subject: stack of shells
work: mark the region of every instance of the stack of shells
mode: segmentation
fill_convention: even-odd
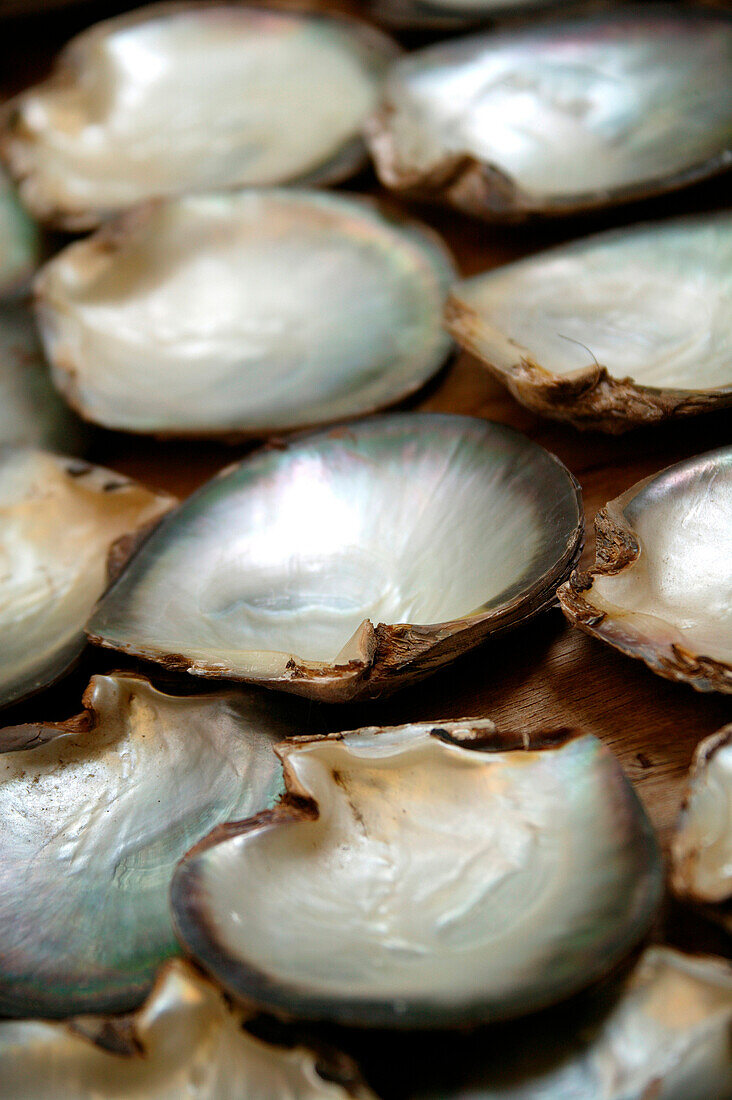
[[[325,189],[355,175],[370,151],[382,185],[420,204],[446,203],[487,222],[553,218],[657,195],[723,171],[732,156],[732,20],[721,12],[659,7],[541,15],[538,4],[437,0],[375,0],[365,13],[429,44],[405,53],[383,32],[340,12],[242,4],[159,4],[96,25],[69,43],[49,78],[4,105],[0,146],[9,177],[0,179],[0,559],[0,705],[9,709],[0,736],[0,1015],[0,1091],[5,1097],[312,1100],[347,1096],[487,1100],[721,1100],[732,1095],[732,971],[726,960],[648,944],[665,897],[665,874],[655,829],[614,755],[596,736],[567,727],[560,706],[543,734],[477,717],[342,731],[326,705],[383,698],[556,606],[578,627],[696,691],[732,694],[732,445],[685,460],[638,483],[598,513],[595,569],[578,572],[585,523],[578,483],[560,461],[522,433],[476,417],[382,410],[414,398],[448,364],[457,340],[535,414],[613,434],[732,405],[732,215],[719,212],[608,231],[460,281],[445,242],[386,200]],[[670,890],[727,931],[732,884],[732,725],[698,747],[671,852]],[[109,428],[134,457],[141,436],[261,443],[182,502],[80,458],[98,445]],[[93,672],[79,715],[61,722],[32,720],[48,706],[40,694],[82,660]],[[364,1051],[370,1086],[350,1058],[324,1043],[323,1023],[349,1051]],[[37,226],[89,234],[55,251]],[[124,655],[124,671],[107,671],[100,646]],[[219,682],[198,694],[192,675]]]

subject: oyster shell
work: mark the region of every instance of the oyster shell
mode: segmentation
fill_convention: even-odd
[[[0,168],[0,299],[23,287],[32,273],[38,262],[40,251],[39,235],[36,227],[22,208],[6,175]]]
[[[732,898],[732,725],[728,725],[716,734],[704,740],[697,748],[691,769],[682,811],[672,845],[672,885],[678,896],[702,903],[720,904]],[[728,913],[723,921],[732,929],[732,921]]]
[[[216,829],[180,862],[170,889],[175,928],[185,949],[234,994],[276,1013],[366,1026],[419,1027],[455,1026],[520,1015],[561,1000],[611,969],[645,934],[660,900],[663,875],[651,825],[613,755],[594,736],[561,734],[530,743],[525,734],[499,734],[488,720],[467,719],[457,723],[426,723],[297,739],[278,746],[288,794],[274,811]]]
[[[429,1086],[407,1090],[408,1100],[619,1100],[728,1100],[732,1095],[732,1051],[730,1045],[730,1027],[732,1023],[732,969],[726,959],[688,956],[667,947],[649,947],[620,991],[606,989],[548,1017],[533,1021],[529,1043],[524,1025],[496,1035],[481,1030],[465,1038],[449,1060],[450,1073],[439,1067]],[[431,1068],[429,1050],[421,1070],[425,1080]]]
[[[578,487],[564,466],[540,447],[504,426],[466,417],[412,414],[384,416],[297,438],[282,449],[262,449],[204,485],[149,538],[93,613],[87,628],[91,641],[199,675],[249,681],[331,702],[381,694],[424,676],[491,634],[519,623],[554,603],[556,586],[580,553],[583,511]]]
[[[4,706],[48,685],[70,666],[84,647],[83,624],[107,584],[107,558],[115,543],[121,554],[124,543],[130,543],[174,504],[171,497],[155,493],[106,469],[32,449],[4,446],[0,448],[0,510],[4,519],[0,533],[0,633],[4,642],[0,656],[0,705]]]
[[[381,23],[399,28],[451,29],[475,23],[486,22],[495,17],[523,13],[553,6],[562,0],[370,0],[369,9]]]
[[[595,568],[588,574],[574,573],[557,594],[566,617],[575,625],[633,657],[642,659],[654,672],[669,679],[687,682],[697,690],[732,693],[732,447],[726,447],[680,462],[638,483],[607,505],[596,517],[597,557]]]
[[[340,1061],[347,1083],[341,1084],[325,1080],[319,1073],[320,1058],[305,1048],[287,1049],[254,1037],[242,1028],[243,1014],[229,1005],[223,995],[195,969],[181,960],[172,960],[160,969],[154,989],[143,1007],[135,1015],[124,1017],[81,1017],[61,1023],[25,1020],[0,1022],[0,1058],[6,1095],[14,1100],[138,1100],[175,1100],[195,1096],[197,1100],[320,1100],[343,1100],[347,1097],[374,1098],[356,1079],[345,1060]]]
[[[540,414],[573,422],[576,426],[618,432],[636,425],[732,405],[732,214],[722,213],[633,227],[591,237],[466,280],[454,287],[447,306],[448,326],[459,342],[480,359],[519,401]]]
[[[597,14],[453,40],[410,54],[389,69],[382,106],[369,122],[370,141],[380,179],[389,187],[447,201],[469,213],[488,218],[515,218],[537,213],[557,215],[661,193],[724,170],[732,154],[732,21],[725,13],[650,7]]]
[[[456,272],[444,247],[424,229],[383,216],[372,203],[330,194],[291,190],[249,191],[183,198],[134,211],[87,240],[71,245],[46,265],[36,282],[42,330],[57,385],[84,417],[109,427],[156,434],[248,436],[351,417],[397,401],[421,386],[442,364],[452,345],[440,322],[444,300]]]
[[[229,187],[303,181],[332,182],[351,174],[363,161],[360,127],[377,100],[384,67],[396,52],[396,45],[375,30],[343,17],[234,3],[161,3],[100,23],[76,37],[62,53],[50,78],[18,96],[6,109],[2,147],[26,206],[40,219],[73,230],[90,228],[112,213],[150,197]]]
[[[70,454],[77,452],[83,446],[83,431],[80,423],[54,389],[30,310],[19,304],[0,304],[0,443],[50,448]]]
[[[160,693],[141,677],[120,673],[93,677],[84,696],[85,712],[65,723],[21,726],[0,730],[0,846],[4,855],[0,875],[0,1014],[62,1016],[80,1012],[121,1011],[137,1006],[150,987],[158,964],[178,950],[169,917],[168,890],[175,864],[191,845],[218,823],[266,809],[282,792],[280,768],[271,746],[292,732],[294,703],[252,692],[176,697]]]

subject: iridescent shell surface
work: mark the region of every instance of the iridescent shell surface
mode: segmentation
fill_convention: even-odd
[[[282,791],[280,767],[271,746],[297,729],[294,702],[252,692],[176,697],[161,693],[136,675],[120,674],[94,676],[84,696],[85,713],[58,726],[40,724],[0,729],[0,973],[0,1014],[24,1016],[66,1016],[80,1012],[119,1011],[135,1007],[149,990],[158,964],[178,950],[169,917],[168,890],[175,864],[185,851],[217,824],[234,817],[245,817],[271,806]]]
[[[88,419],[111,428],[168,435],[260,435],[362,415],[413,393],[442,365],[452,345],[440,322],[445,299],[456,272],[445,247],[427,230],[381,213],[374,204],[351,197],[295,190],[253,190],[186,198],[140,208],[63,251],[46,265],[35,283],[42,331],[56,383],[72,405]]]
[[[172,960],[160,969],[153,991],[142,1008],[132,1016],[108,1017],[77,1017],[62,1023],[29,1020],[0,1022],[0,1059],[6,1096],[21,1100],[193,1100],[344,1100],[348,1097],[375,1098],[353,1078],[342,1085],[320,1075],[321,1057],[303,1047],[285,1048],[257,1039],[243,1028],[244,1017],[197,970],[181,960]]]
[[[608,504],[596,517],[597,557],[595,568],[588,574],[574,574],[558,593],[564,612],[572,623],[633,657],[640,658],[659,675],[688,683],[699,691],[732,692],[732,447],[726,447],[681,462],[639,483]]]
[[[83,448],[84,434],[81,424],[54,388],[30,308],[20,303],[0,304],[0,443],[40,447],[69,454],[77,453]]]
[[[518,15],[561,4],[564,0],[369,0],[368,12],[387,27],[446,30],[489,21],[496,17]]]
[[[543,23],[445,42],[408,55],[389,70],[382,106],[369,125],[372,148],[381,180],[389,187],[441,199],[486,218],[519,217],[533,213],[558,214],[634,199],[680,186],[725,169],[732,159],[732,21],[726,14],[650,6]]]
[[[678,896],[697,902],[716,904],[727,902],[732,895],[732,724],[706,739],[697,747],[688,782],[682,810],[672,844],[672,885]],[[732,928],[730,916],[726,914],[725,924]]]
[[[418,724],[299,739],[279,746],[288,794],[275,811],[214,832],[187,855],[177,869],[171,893],[175,927],[186,950],[234,994],[275,1013],[365,1026],[446,1027],[518,1016],[557,1002],[610,970],[644,935],[660,901],[663,875],[651,825],[614,757],[594,736],[564,734],[532,743],[524,733],[500,735],[488,720],[470,719],[455,723]]]
[[[174,504],[172,498],[151,491],[106,469],[41,451],[7,446],[0,447],[0,507],[4,519],[0,533],[0,634],[3,643],[0,652],[0,705],[6,705],[48,685],[70,667],[85,645],[83,625],[108,582],[107,563],[111,548],[123,538],[128,540],[155,521]]]
[[[556,587],[580,552],[582,515],[578,486],[560,462],[536,444],[505,427],[472,418],[424,414],[381,416],[294,439],[283,448],[260,450],[203,486],[148,539],[94,612],[87,629],[92,641],[199,675],[251,681],[329,701],[381,694],[426,674],[491,634],[521,622],[554,603]]]
[[[421,1084],[405,1089],[405,1100],[712,1100],[729,1100],[732,1095],[732,969],[727,959],[686,955],[666,947],[648,947],[626,982],[605,987],[577,1002],[532,1020],[529,1040],[525,1022],[500,1031],[481,1029],[462,1038],[447,1052],[445,1042],[421,1052],[410,1051]]]
[[[633,227],[580,240],[466,280],[454,287],[447,308],[449,327],[460,343],[477,356],[517,399],[535,411],[583,427],[619,432],[637,425],[732,405],[732,215],[724,212]]]
[[[6,108],[2,147],[25,204],[40,219],[70,229],[88,228],[113,213],[150,197],[246,185],[262,185],[300,181],[332,182],[353,172],[363,160],[360,126],[377,101],[383,70],[397,48],[372,28],[342,17],[240,3],[183,3],[158,4],[100,23],[81,34],[66,47],[49,79],[17,96]]]
[[[38,232],[36,227],[20,204],[13,188],[4,171],[0,170],[0,298],[11,294],[22,287],[27,281],[38,262],[40,249]]]

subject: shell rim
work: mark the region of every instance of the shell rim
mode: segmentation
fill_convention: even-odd
[[[53,314],[68,311],[54,304],[47,287],[49,266],[81,248],[105,254],[125,244],[131,234],[158,210],[189,198],[230,198],[240,195],[255,195],[265,198],[293,199],[298,202],[321,202],[338,206],[341,213],[368,217],[378,229],[403,234],[405,247],[414,246],[438,280],[444,279],[446,294],[457,276],[456,261],[445,241],[432,227],[393,206],[388,196],[323,191],[294,185],[274,187],[234,187],[216,191],[189,192],[180,195],[152,198],[120,212],[101,224],[88,236],[67,245],[40,267],[32,281],[34,311],[41,333],[45,330],[41,318],[47,309]],[[107,423],[91,414],[79,392],[75,379],[76,363],[70,361],[57,364],[47,352],[53,384],[68,405],[85,423],[135,437],[169,440],[209,440],[231,445],[276,439],[345,423],[342,413],[323,420],[308,420],[288,426],[273,426],[214,429],[144,429]],[[438,357],[433,352],[428,370],[422,369],[412,380],[386,399],[347,414],[348,421],[358,421],[382,411],[399,408],[428,388],[457,359],[458,349],[448,332],[449,344]]]
[[[318,801],[298,783],[288,766],[288,756],[302,744],[340,741],[345,735],[366,732],[374,727],[323,735],[306,736],[277,746],[275,750],[282,761],[285,793],[277,807],[244,820],[229,822],[215,828],[185,854],[177,866],[169,891],[174,930],[184,951],[233,996],[284,1019],[294,1018],[363,1028],[424,1029],[456,1028],[511,1019],[557,1004],[613,972],[648,933],[663,896],[664,874],[657,838],[640,801],[611,750],[590,733],[566,728],[531,734],[497,729],[489,719],[468,718],[460,720],[409,723],[395,727],[379,727],[388,730],[416,727],[430,730],[430,735],[467,750],[477,752],[555,752],[578,740],[599,741],[604,758],[618,770],[638,827],[638,847],[642,846],[645,881],[641,888],[639,873],[634,902],[635,926],[626,928],[590,969],[546,993],[544,997],[497,1007],[499,999],[473,998],[458,1005],[439,1005],[424,994],[407,1000],[383,997],[350,1000],[333,994],[310,994],[303,984],[289,984],[252,965],[231,958],[207,915],[197,861],[209,850],[239,837],[269,831],[278,827],[318,819]],[[454,735],[453,727],[463,727],[464,737]],[[468,725],[477,735],[464,731]]]
[[[167,668],[206,678],[250,683],[282,690],[327,702],[342,702],[385,695],[427,675],[487,639],[525,623],[555,604],[557,586],[570,576],[582,553],[584,534],[584,516],[581,487],[573,475],[556,456],[515,429],[482,418],[443,413],[414,412],[407,414],[384,414],[334,426],[295,433],[284,440],[265,443],[240,460],[225,467],[184,501],[183,507],[216,482],[272,450],[287,453],[292,446],[322,438],[348,438],[352,428],[363,430],[386,423],[406,426],[408,420],[464,423],[516,438],[535,449],[554,466],[567,485],[567,499],[572,505],[577,519],[564,544],[558,542],[554,566],[532,584],[491,610],[476,609],[473,613],[435,624],[374,624],[366,618],[331,662],[307,660],[290,653],[262,649],[237,652],[239,659],[250,654],[261,660],[251,671],[224,669],[219,664],[191,658],[152,645],[112,642],[94,628],[94,620],[118,578],[104,592],[86,624],[86,635],[93,644],[159,663]],[[279,667],[272,666],[262,673],[261,654],[267,654]],[[170,523],[177,514],[177,510],[170,513]],[[135,550],[147,540],[143,537]]]
[[[643,385],[630,376],[620,377],[597,361],[561,375],[542,366],[525,347],[512,339],[509,333],[491,324],[460,297],[461,282],[472,282],[471,278],[455,283],[446,300],[445,325],[458,344],[491,373],[521,404],[540,415],[572,423],[577,428],[619,433],[646,424],[678,416],[708,412],[732,405],[732,378],[727,385],[695,389]],[[595,233],[544,249],[525,258],[538,260],[571,252],[577,253],[596,244],[631,238],[645,230],[714,221],[723,211],[666,218],[657,222],[646,221]],[[494,344],[506,343],[515,348],[516,358],[509,366],[500,366],[481,350],[474,336],[477,330]],[[520,260],[478,274],[475,278],[524,263]]]
[[[0,107],[0,159],[19,193],[28,179],[40,179],[37,167],[23,169],[18,161],[18,151],[28,144],[28,135],[24,134],[18,109],[28,92],[63,87],[83,72],[84,53],[89,43],[109,32],[109,26],[122,31],[153,20],[189,12],[205,14],[218,8],[232,8],[288,16],[306,22],[312,21],[339,27],[369,54],[380,55],[387,66],[403,54],[400,45],[384,31],[353,14],[315,9],[305,0],[158,0],[145,6],[105,18],[80,31],[58,52],[46,77],[24,89]],[[31,203],[24,196],[23,205],[30,215],[46,226],[70,233],[82,233],[96,229],[126,208],[116,208],[84,206],[67,207],[57,201],[48,186],[42,185]],[[356,132],[321,163],[290,179],[282,181],[282,185],[331,186],[348,179],[367,164],[368,152],[363,136]],[[191,188],[169,196],[203,193]]]
[[[389,120],[395,109],[386,91],[381,104],[366,121],[364,129],[366,140],[380,180],[389,189],[428,201],[439,200],[475,216],[490,221],[516,222],[539,217],[568,217],[588,211],[606,209],[671,193],[728,171],[732,166],[732,142],[724,144],[717,152],[693,162],[675,172],[650,176],[640,181],[616,187],[595,188],[573,194],[547,195],[521,187],[497,162],[482,160],[469,153],[445,153],[436,164],[422,172],[401,165]],[[551,19],[536,27],[556,33],[569,26],[637,20],[641,22],[674,17],[682,30],[687,24],[722,23],[732,28],[732,13],[717,8],[707,9],[691,6],[676,7],[662,0],[648,9],[635,4],[581,15],[577,13],[562,21]],[[519,36],[527,29],[524,25],[511,27],[510,33]]]
[[[665,679],[687,683],[697,691],[732,694],[732,665],[704,654],[695,654],[679,642],[661,644],[647,637],[639,630],[595,606],[592,601],[592,590],[595,577],[615,575],[633,566],[640,555],[641,549],[635,532],[625,513],[625,508],[649,485],[683,468],[690,469],[696,464],[715,455],[732,451],[730,446],[715,449],[671,465],[640,481],[603,507],[594,518],[598,545],[594,567],[585,573],[575,569],[558,590],[557,595],[562,611],[571,624],[632,658],[642,660],[651,670]],[[665,623],[674,630],[674,624]]]

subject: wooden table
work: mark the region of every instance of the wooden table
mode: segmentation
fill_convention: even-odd
[[[557,609],[492,644],[486,644],[422,684],[383,701],[335,708],[303,702],[303,732],[352,728],[367,724],[393,724],[411,720],[487,716],[504,725],[533,731],[568,725],[598,735],[615,751],[640,794],[665,846],[678,810],[684,778],[696,743],[732,719],[732,698],[698,694],[689,687],[664,681],[643,666],[569,626]],[[594,561],[592,519],[600,506],[645,476],[683,458],[732,441],[732,415],[730,411],[639,430],[619,437],[579,432],[569,426],[541,419],[524,409],[467,354],[462,354],[408,407],[473,415],[513,425],[557,455],[581,482],[588,525],[584,564]],[[443,235],[464,275],[482,271],[556,243],[600,229],[690,211],[723,207],[729,200],[729,177],[678,194],[586,219],[497,228],[442,209],[405,207]],[[247,452],[248,448],[189,443],[162,443],[100,430],[93,438],[90,459],[134,477],[148,485],[185,496],[224,465]],[[0,87],[8,94],[36,78],[69,35],[110,6],[86,4],[60,17],[0,24]],[[89,673],[129,664],[118,655],[89,649],[78,670],[62,684],[13,711],[13,719],[62,718],[75,710]],[[676,906],[669,909],[657,932],[682,945],[725,951],[728,944],[712,926]],[[346,189],[378,194],[380,190],[372,173],[367,170]],[[383,1069],[383,1048],[356,1043],[365,1061]],[[156,666],[139,666],[160,681]]]

